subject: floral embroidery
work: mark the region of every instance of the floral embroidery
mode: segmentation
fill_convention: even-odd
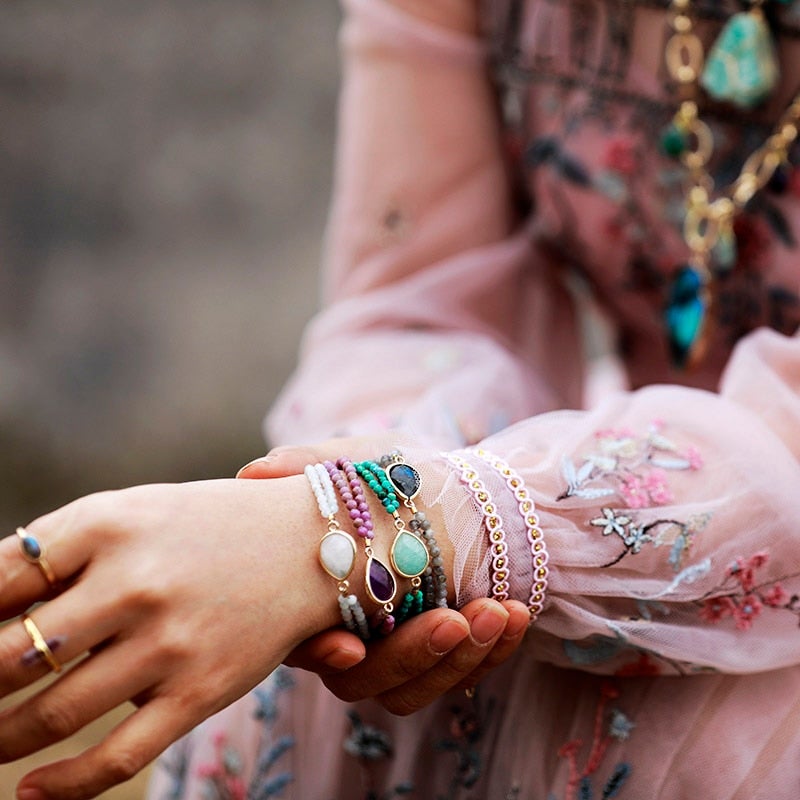
[[[602,567],[610,567],[622,560],[626,555],[639,553],[644,545],[649,544],[655,547],[669,546],[668,561],[676,573],[682,569],[684,555],[690,550],[694,537],[704,530],[711,518],[711,513],[695,515],[684,521],[673,519],[661,518],[645,523],[638,521],[633,514],[619,511],[609,507],[605,507],[601,509],[601,515],[589,521],[590,526],[602,528],[602,536],[615,535],[621,539],[624,547],[620,554]]]
[[[379,762],[393,757],[393,747],[391,739],[388,733],[374,726],[364,722],[356,711],[350,709],[347,713],[352,725],[350,734],[343,742],[344,750],[350,755],[358,759],[364,768],[365,782],[371,782],[371,767]],[[414,791],[414,784],[408,781],[403,781],[381,794],[371,787],[367,789],[364,800],[388,800],[410,794]]]
[[[184,795],[186,781],[188,777],[192,749],[191,742],[193,735],[189,734],[173,744],[156,763],[158,768],[164,769],[170,774],[171,784],[162,800],[180,800]]]
[[[456,758],[456,768],[450,783],[449,790],[446,795],[437,796],[437,800],[451,800],[459,795],[459,789],[473,788],[483,774],[483,764],[479,746],[494,708],[494,699],[484,704],[478,691],[469,707],[451,706],[450,736],[437,743],[437,749],[453,753]]]
[[[736,628],[741,631],[748,631],[766,607],[776,610],[786,610],[796,615],[800,625],[800,597],[796,594],[791,595],[784,589],[780,579],[759,584],[756,581],[756,572],[768,563],[769,555],[765,550],[754,554],[746,559],[740,556],[727,568],[723,582],[708,593],[701,606],[700,616],[705,622],[716,623],[728,617],[734,620]],[[783,577],[785,580],[796,575]]]
[[[595,797],[591,779],[599,769],[612,739],[623,741],[628,739],[635,726],[621,710],[615,708],[610,711],[610,720],[607,720],[606,707],[609,701],[617,698],[619,694],[618,690],[610,684],[604,684],[601,691],[601,696],[596,710],[592,744],[585,765],[581,770],[578,765],[578,755],[583,747],[583,740],[577,739],[566,742],[558,751],[559,756],[568,760],[569,766],[569,778],[564,796],[565,800],[574,800]],[[620,762],[615,767],[603,786],[601,798],[607,800],[618,796],[631,773],[631,766],[624,762]]]
[[[566,456],[562,462],[562,473],[568,487],[556,500],[572,497],[596,499],[618,495],[625,503],[627,508],[636,509],[667,504],[673,501],[668,472],[678,470],[699,470],[704,462],[697,448],[692,446],[682,449],[662,433],[665,424],[654,420],[645,436],[639,436],[629,429],[611,429],[599,431],[595,434],[597,449],[583,457],[583,463],[577,466]]]
[[[264,724],[264,735],[254,773],[249,785],[245,784],[243,759],[238,751],[229,744],[227,733],[221,729],[212,735],[215,754],[213,761],[198,766],[197,774],[203,781],[204,796],[210,800],[265,800],[283,795],[283,791],[293,779],[292,773],[284,772],[274,776],[270,774],[279,760],[295,743],[291,736],[280,737],[277,741],[267,734],[278,717],[277,699],[280,694],[292,687],[294,683],[287,669],[280,666],[270,677],[267,683],[253,690],[253,695],[258,704],[253,716]]]

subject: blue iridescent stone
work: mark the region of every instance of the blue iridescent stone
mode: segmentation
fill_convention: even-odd
[[[420,476],[416,469],[404,463],[400,463],[389,466],[387,473],[389,479],[396,490],[403,498],[410,499],[414,497],[419,491],[421,484]]]
[[[675,366],[686,367],[693,347],[700,337],[706,313],[705,287],[700,272],[688,265],[680,268],[673,279],[669,294],[665,317],[672,360]]]
[[[36,561],[41,557],[42,553],[41,547],[36,539],[27,535],[26,537],[22,537],[20,542],[22,550],[25,556],[31,560]]]
[[[758,10],[735,14],[729,19],[710,51],[700,81],[702,86],[713,99],[730,102],[741,108],[748,109],[763,101],[778,82],[779,76],[777,56],[769,27],[762,13]]]

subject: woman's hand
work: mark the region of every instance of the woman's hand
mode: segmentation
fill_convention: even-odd
[[[459,612],[447,609],[435,609],[407,621],[386,639],[365,645],[355,636],[342,629],[327,630],[304,642],[291,653],[285,663],[318,673],[327,687],[341,700],[354,701],[371,697],[392,713],[404,715],[419,710],[453,688],[472,688],[486,675],[512,655],[522,641],[529,621],[529,613],[524,604],[513,600],[501,603],[484,598],[470,602]],[[237,478],[266,479],[301,473],[305,465],[338,452],[358,452],[367,446],[372,453],[375,444],[358,438],[334,441],[313,447],[281,447],[243,467]]]
[[[272,481],[212,481],[178,485],[147,486],[89,496],[35,521],[26,530],[46,548],[46,558],[60,582],[51,592],[41,570],[22,557],[17,536],[0,541],[0,617],[9,618],[48,596],[52,598],[29,612],[44,638],[58,645],[52,654],[66,669],[50,685],[0,714],[0,761],[11,761],[65,738],[99,716],[129,700],[139,707],[99,743],[75,758],[38,769],[21,780],[18,797],[28,800],[89,798],[132,776],[176,739],[256,685],[304,639],[338,622],[328,580],[316,562],[316,511],[304,477]],[[0,694],[6,695],[46,675],[50,669],[32,647],[32,638],[19,620],[0,628]]]

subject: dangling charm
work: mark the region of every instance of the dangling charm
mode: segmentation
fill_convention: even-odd
[[[707,281],[700,270],[690,265],[684,265],[677,270],[671,283],[665,317],[671,356],[674,365],[681,368],[689,367],[694,360],[704,332],[708,308]]]
[[[765,99],[777,85],[779,78],[778,61],[774,42],[759,2],[755,2],[749,11],[734,14],[725,25],[708,54],[700,82],[708,94],[716,100],[729,102],[742,109],[750,109]]]

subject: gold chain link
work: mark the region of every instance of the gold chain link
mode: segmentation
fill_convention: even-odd
[[[689,172],[689,188],[686,194],[686,212],[683,232],[686,243],[692,253],[692,263],[707,275],[710,255],[722,236],[730,234],[735,216],[770,180],[776,171],[786,160],[789,148],[797,137],[800,120],[800,91],[793,99],[777,124],[772,135],[746,159],[737,178],[713,201],[710,195],[714,183],[707,166],[713,156],[714,144],[712,130],[700,119],[697,105],[698,83],[704,64],[704,52],[702,42],[694,32],[694,22],[689,14],[691,0],[672,0],[669,19],[672,31],[665,48],[665,60],[668,73],[678,87],[682,102],[672,122],[686,138],[687,146],[680,159]],[[764,0],[753,0],[751,8],[759,8]]]

